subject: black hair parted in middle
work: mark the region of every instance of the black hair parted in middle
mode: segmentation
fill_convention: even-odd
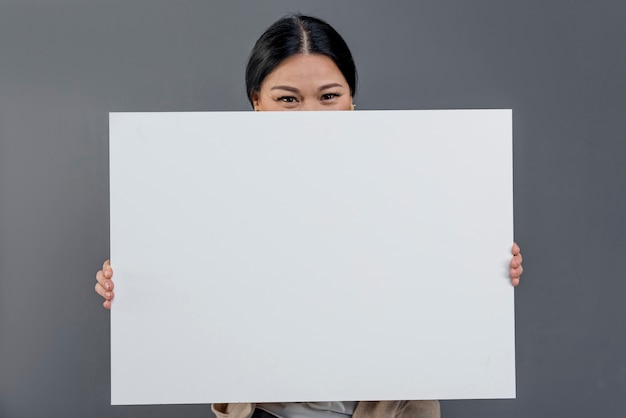
[[[246,82],[247,94],[251,104],[253,104],[253,94],[259,92],[264,79],[285,59],[297,54],[321,54],[329,57],[337,66],[345,78],[350,89],[351,96],[354,97],[356,92],[357,76],[356,68],[350,51],[345,41],[335,29],[323,20],[314,17],[296,14],[281,18],[268,28],[257,41],[251,52],[246,69]]]

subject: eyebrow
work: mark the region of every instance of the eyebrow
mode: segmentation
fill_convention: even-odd
[[[338,83],[331,83],[321,86],[318,90],[320,91],[335,87],[344,87],[342,84]]]
[[[274,86],[269,90],[284,90],[296,93],[300,93],[298,89],[290,86],[284,85],[280,85],[278,86]],[[318,91],[322,91],[330,88],[337,87],[344,87],[342,84],[338,83],[330,83],[319,87]]]
[[[275,86],[270,89],[271,90],[284,90],[293,92],[298,94],[299,90],[293,87],[282,85],[278,85],[280,86]]]

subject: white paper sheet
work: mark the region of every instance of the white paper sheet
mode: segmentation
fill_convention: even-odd
[[[515,397],[513,289],[507,276],[513,239],[511,110],[440,110],[422,111],[149,113],[111,113],[110,120],[111,259],[117,292],[111,313],[112,404],[321,401],[348,400],[482,398]]]

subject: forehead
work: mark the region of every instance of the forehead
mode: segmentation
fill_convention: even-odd
[[[267,86],[285,83],[291,85],[318,85],[330,83],[339,83],[347,87],[347,81],[337,66],[332,59],[324,55],[318,54],[297,54],[282,61],[264,80],[262,84],[262,89]]]

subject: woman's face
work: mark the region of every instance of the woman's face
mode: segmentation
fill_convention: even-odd
[[[254,94],[252,98],[255,110],[262,111],[297,110],[352,110],[352,99],[347,81],[337,66],[329,57],[319,54],[299,54],[290,57],[281,62],[262,82],[260,91]]]

